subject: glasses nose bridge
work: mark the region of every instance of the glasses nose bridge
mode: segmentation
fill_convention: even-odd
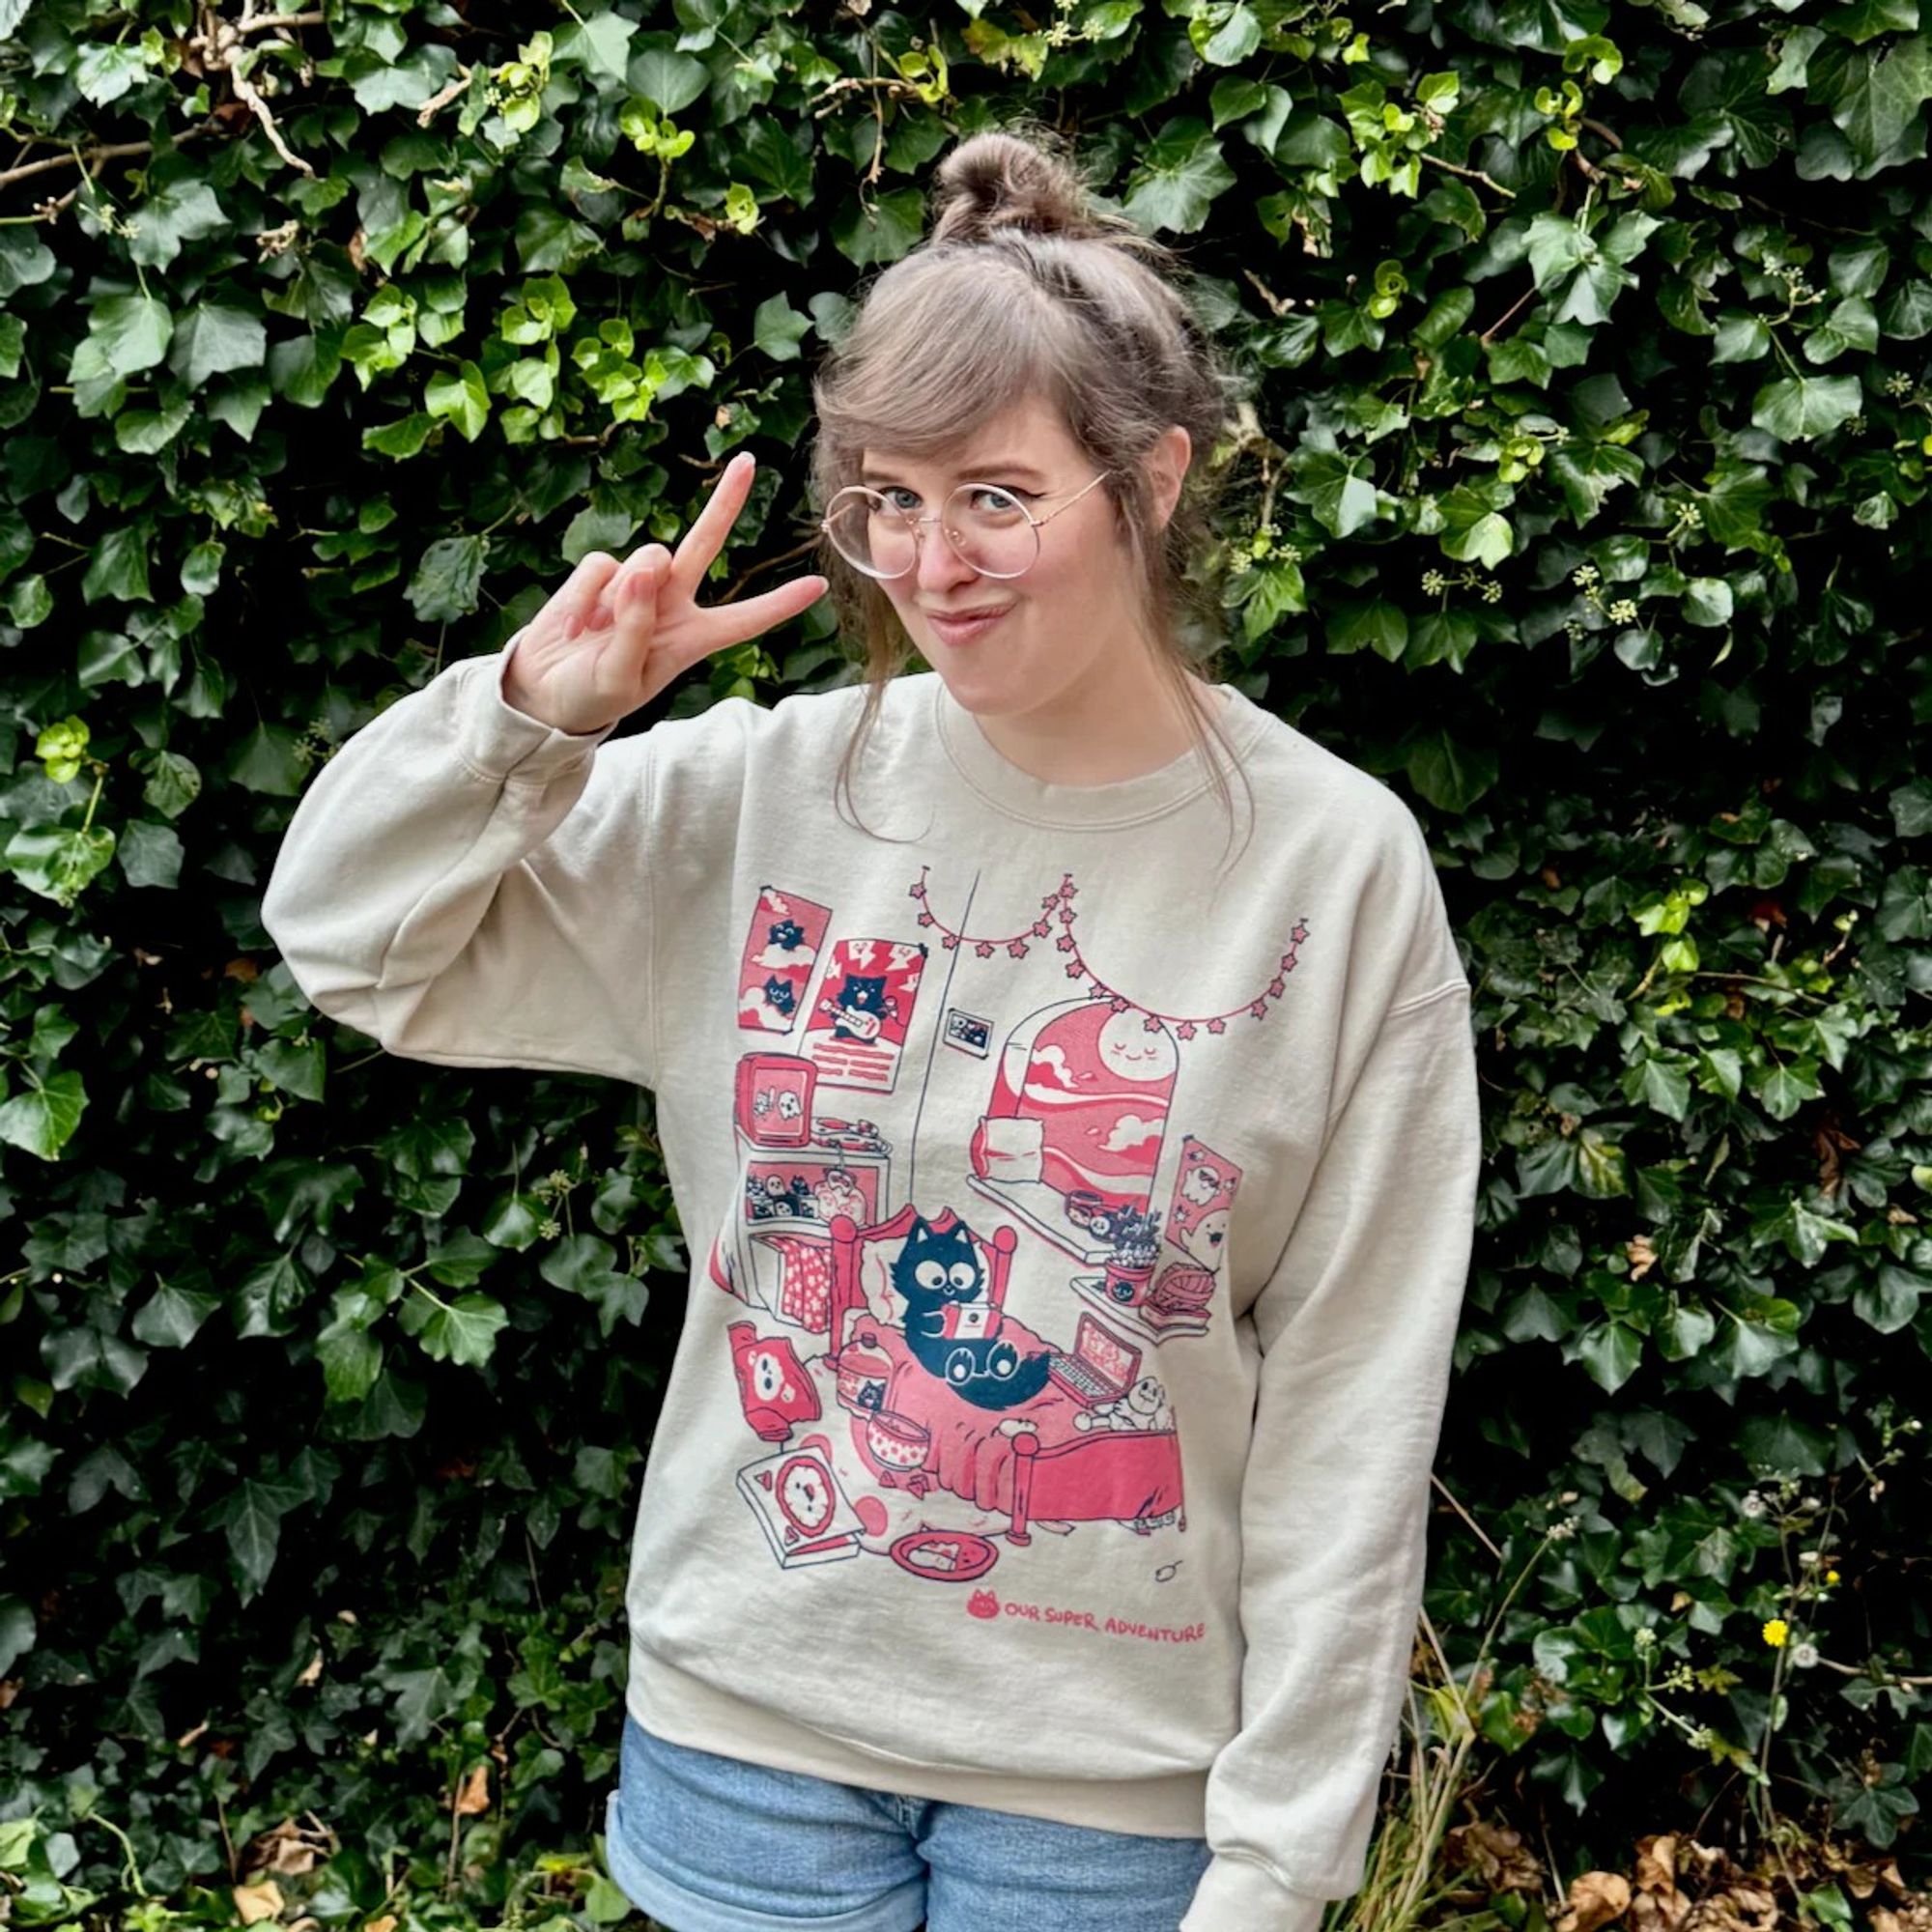
[[[925,554],[926,525],[942,524],[947,506],[957,492],[956,488],[944,501],[939,511],[915,516],[897,506],[893,506],[911,529],[915,550],[914,563],[907,575],[917,580],[923,569]],[[941,528],[942,553],[954,563],[977,573],[977,567],[959,552]]]

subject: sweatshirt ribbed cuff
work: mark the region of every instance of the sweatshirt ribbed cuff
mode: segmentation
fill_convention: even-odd
[[[1292,1890],[1279,1884],[1260,1863],[1236,1856],[1217,1854],[1212,1858],[1199,1884],[1178,1932],[1318,1932],[1329,1900]]]
[[[472,659],[464,676],[457,713],[457,748],[460,757],[481,776],[495,781],[544,781],[578,766],[615,729],[617,721],[596,732],[577,734],[552,727],[514,707],[504,697],[502,688],[512,654],[525,632],[520,629],[496,655]]]

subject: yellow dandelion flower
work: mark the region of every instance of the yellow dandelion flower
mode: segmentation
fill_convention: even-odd
[[[1786,1620],[1779,1618],[1774,1618],[1763,1623],[1761,1633],[1763,1640],[1768,1646],[1780,1647],[1785,1644],[1788,1634],[1788,1626]]]
[[[1825,1579],[1828,1584],[1835,1585],[1841,1580],[1840,1573],[1833,1568],[1827,1571]]]

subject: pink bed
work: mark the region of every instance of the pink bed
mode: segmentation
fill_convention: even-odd
[[[909,1230],[915,1210],[909,1205],[887,1221],[863,1229],[845,1215],[834,1215],[829,1227],[833,1244],[831,1332],[839,1351],[853,1343],[891,1361],[891,1371],[881,1406],[925,1430],[931,1441],[922,1473],[939,1486],[985,1510],[1008,1513],[1009,1542],[1027,1545],[1032,1521],[1117,1520],[1134,1524],[1175,1510],[1179,1527],[1186,1526],[1178,1438],[1175,1432],[1075,1427],[1081,1404],[1055,1383],[1011,1408],[992,1411],[967,1402],[915,1358],[901,1327],[879,1318],[866,1291],[866,1264],[889,1258]],[[1007,1271],[1016,1236],[1004,1226],[987,1238],[968,1231],[987,1260],[995,1303],[1003,1303]],[[1003,1311],[1001,1334],[1024,1356],[1055,1345]],[[949,1208],[929,1223],[943,1233],[957,1218]]]

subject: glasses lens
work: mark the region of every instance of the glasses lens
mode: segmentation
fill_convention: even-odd
[[[1030,567],[1037,555],[1037,536],[1023,507],[1011,494],[993,485],[961,485],[946,500],[939,522],[953,551],[975,570],[992,577],[1017,577]],[[863,572],[876,577],[896,578],[915,568],[917,550],[913,521],[885,497],[856,486],[836,496],[827,514],[827,532],[838,551]]]

